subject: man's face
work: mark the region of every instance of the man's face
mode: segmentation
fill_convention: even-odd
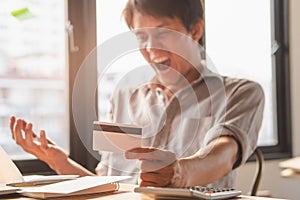
[[[153,68],[162,84],[167,87],[179,87],[187,80],[189,83],[199,77],[199,74],[195,67],[198,67],[200,63],[200,59],[199,50],[197,42],[200,37],[193,35],[193,30],[189,31],[187,30],[179,18],[171,18],[167,17],[161,18],[155,18],[149,15],[143,15],[136,12],[133,18],[133,22],[134,32],[138,40],[140,50],[146,60]]]

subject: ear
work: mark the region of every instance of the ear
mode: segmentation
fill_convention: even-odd
[[[190,32],[193,39],[194,40],[198,42],[203,35],[204,31],[204,21],[201,19],[199,20],[195,23],[191,29],[191,31]]]

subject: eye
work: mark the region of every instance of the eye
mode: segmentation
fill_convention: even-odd
[[[147,41],[147,35],[142,33],[138,33],[140,34],[136,34],[136,37],[139,43],[143,43],[143,42]]]
[[[170,35],[171,31],[169,30],[163,30],[165,31],[161,31],[156,34],[156,38],[168,37],[166,36]]]

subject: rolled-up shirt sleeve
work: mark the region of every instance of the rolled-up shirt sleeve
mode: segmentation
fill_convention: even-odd
[[[249,157],[257,146],[257,142],[259,131],[261,127],[263,117],[264,103],[264,94],[262,89],[260,85],[254,82],[250,81],[245,81],[227,89],[226,93],[226,108],[222,115],[217,117],[217,122],[213,126],[207,133],[204,139],[204,145],[208,145],[212,141],[217,138],[221,136],[230,136],[234,138],[237,142],[239,147],[238,158],[236,162],[232,168],[235,168],[242,164],[246,162]]]

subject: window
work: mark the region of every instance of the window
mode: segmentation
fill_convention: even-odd
[[[91,93],[86,91],[90,87],[86,81],[81,87],[80,105],[74,104],[74,93],[73,88],[76,83],[76,75],[85,59],[95,47],[115,36],[128,31],[127,26],[121,18],[121,12],[127,0],[120,1],[117,5],[105,0],[76,0],[68,1],[68,18],[74,26],[74,44],[79,47],[79,51],[69,52],[69,62],[67,62],[65,32],[65,7],[66,1],[56,0],[42,3],[36,0],[1,0],[0,5],[0,107],[0,131],[3,136],[0,144],[16,160],[21,159],[19,166],[24,167],[22,171],[31,173],[32,169],[32,157],[26,154],[12,141],[8,128],[8,118],[11,113],[34,122],[36,131],[42,127],[46,129],[48,136],[64,148],[70,151],[70,156],[93,171],[97,161],[90,158],[82,139],[76,132],[92,133],[92,122],[98,118],[90,114],[91,104],[83,94]],[[206,46],[208,55],[216,64],[220,73],[253,79],[261,83],[265,89],[266,97],[266,110],[263,128],[259,141],[266,158],[277,158],[290,155],[291,151],[290,140],[290,115],[288,41],[288,1],[274,0],[246,0],[241,2],[237,0],[230,0],[225,3],[221,0],[210,0],[205,2],[206,10]],[[147,64],[137,50],[122,56],[111,64],[116,66],[121,65],[146,66]],[[115,82],[124,71],[112,67],[103,80],[105,83],[103,88],[109,89],[109,83]],[[99,95],[95,98],[100,101],[97,108],[100,113],[107,112],[108,105],[100,104],[108,100],[108,95],[99,88]],[[82,130],[78,130],[73,109],[74,105],[80,106]],[[97,81],[96,63],[91,63],[91,67],[94,71],[86,77],[95,85]],[[13,10],[19,10],[26,14],[19,18],[11,15]],[[252,69],[253,65],[265,73],[253,73],[244,69]],[[226,49],[227,55],[219,53],[216,45]],[[236,56],[238,52],[244,53],[239,56],[248,62],[240,63]],[[249,27],[242,27],[244,21],[248,20]],[[254,60],[261,60],[258,64],[249,64]],[[235,48],[245,49],[233,54]],[[238,39],[242,39],[241,46],[236,45]],[[86,134],[86,140],[91,141],[90,134]],[[243,71],[236,70],[239,66],[243,66]],[[35,172],[39,169],[40,165],[36,165]],[[100,119],[105,119],[105,115],[100,115]],[[229,51],[228,47],[235,47]],[[251,36],[245,35],[251,32]],[[56,14],[52,15],[54,9]],[[258,52],[263,49],[263,53]],[[106,100],[101,102],[102,98]]]
[[[272,62],[272,47],[271,43],[274,42],[271,33],[272,29],[271,22],[271,6],[269,0],[254,0],[244,1],[232,0],[226,1],[213,0],[205,2],[206,30],[206,50],[208,55],[211,59],[220,74],[235,77],[241,77],[253,80],[261,84],[265,93],[266,102],[265,105],[264,120],[259,139],[259,145],[270,146],[278,143],[276,121],[273,116],[276,116],[276,110],[274,110],[276,102],[273,100],[276,95],[275,90],[276,86],[273,84],[275,79]],[[220,17],[214,17],[215,13]],[[252,14],[254,9],[256,15]]]
[[[205,2],[205,22],[206,26],[205,47],[207,51],[207,55],[217,67],[218,72],[225,75],[247,78],[259,82],[262,86],[265,93],[266,102],[263,123],[258,142],[262,148],[266,158],[277,158],[290,155],[291,151],[290,142],[290,112],[289,101],[288,54],[287,21],[287,1],[273,0],[244,0],[246,1],[234,0],[225,1],[219,0],[210,0]],[[128,31],[126,24],[121,18],[121,12],[127,0],[121,1],[117,6],[104,0],[97,0],[97,28],[98,46],[118,35]],[[111,68],[115,65],[122,65],[122,59],[129,67],[132,63],[134,66],[147,65],[139,53],[140,52],[132,52],[127,55],[121,55],[120,61],[114,61]],[[121,73],[122,67],[121,70],[108,72],[105,82],[105,86],[115,83]],[[105,93],[105,89],[99,88],[99,102],[108,102],[109,95]],[[100,114],[104,112],[103,108],[107,108],[108,104],[99,108]],[[112,90],[106,88],[108,93]],[[135,60],[130,56],[135,56]],[[105,119],[105,115],[100,117]]]
[[[288,70],[289,67],[287,53],[288,46],[287,33],[288,28],[283,26],[287,19],[287,1],[259,0],[243,0],[245,1],[233,0],[224,1],[220,0],[210,0],[205,2],[206,39],[205,43],[208,56],[210,57],[221,74],[236,77],[243,77],[257,82],[261,84],[265,93],[265,107],[263,123],[258,141],[258,145],[263,147],[264,152],[270,154],[265,154],[265,158],[274,157],[271,153],[279,152],[290,155],[290,120]]]
[[[69,151],[69,127],[68,104],[67,99],[68,93],[66,60],[65,35],[65,2],[60,0],[54,0],[47,2],[43,2],[36,0],[2,0],[0,3],[0,16],[1,20],[0,25],[0,92],[0,129],[1,137],[0,144],[8,153],[26,172],[30,172],[30,166],[26,167],[24,163],[29,163],[34,157],[26,153],[19,147],[15,143],[12,139],[8,126],[10,114],[13,114],[34,123],[34,130],[38,133],[40,128],[44,128],[47,135],[65,150]],[[36,170],[40,170],[37,164]],[[21,160],[25,161],[23,162],[17,162]],[[55,9],[55,16],[53,13]]]

